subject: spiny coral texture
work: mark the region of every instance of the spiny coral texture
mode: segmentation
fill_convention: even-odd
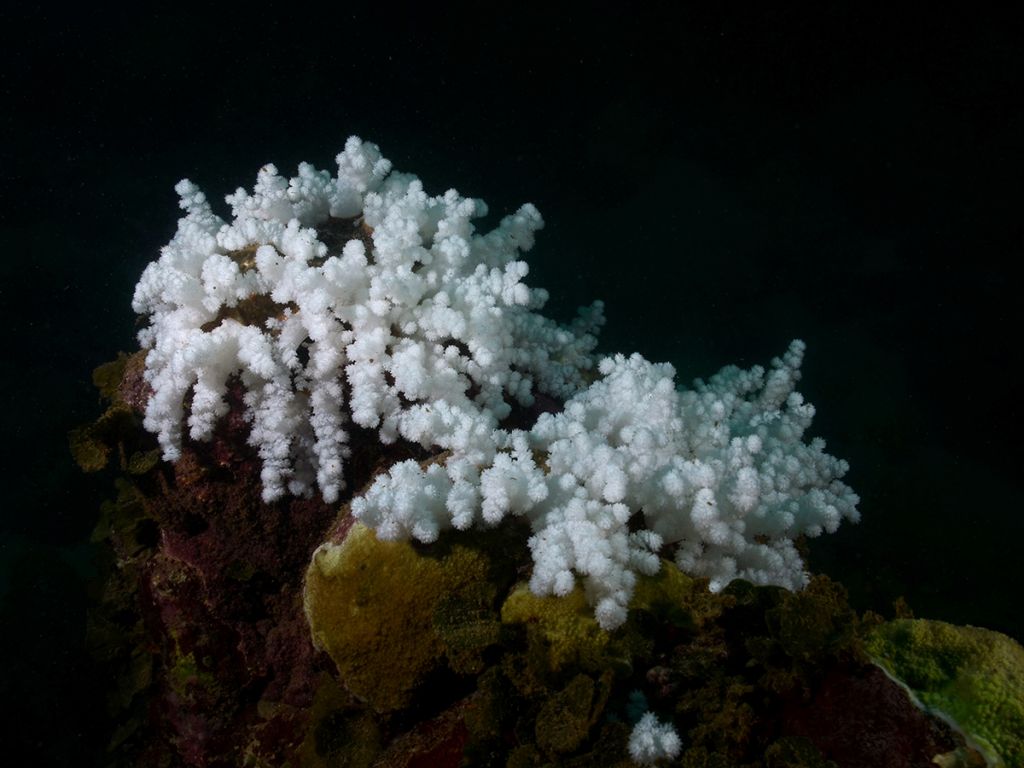
[[[218,419],[229,411],[225,395],[228,378],[238,375],[245,387],[252,442],[262,459],[263,498],[271,502],[286,493],[309,494],[316,484],[327,501],[336,501],[343,484],[347,421],[376,430],[385,444],[398,438],[474,455],[515,403],[530,405],[535,387],[562,399],[579,390],[601,320],[600,302],[582,311],[572,327],[562,327],[538,313],[548,295],[521,282],[529,270],[517,254],[530,249],[543,222],[535,206],[525,205],[489,233],[477,234],[471,220],[487,213],[485,203],[449,192],[428,197],[416,176],[394,172],[375,146],[352,136],[339,156],[337,177],[302,163],[297,177],[287,180],[271,164],[261,168],[252,195],[240,189],[227,197],[233,217],[229,224],[215,214],[202,191],[186,179],[175,186],[186,214],[159,259],[147,267],[135,290],[133,308],[150,319],[138,338],[148,351],[146,376],[154,391],[146,410],[145,427],[157,434],[166,461],[180,457],[184,417],[193,440],[209,440]],[[340,222],[350,223],[348,237],[331,237]],[[342,238],[341,248],[327,246]]]
[[[429,542],[448,524],[462,529],[478,522],[492,525],[508,514],[526,515],[534,529],[530,544],[534,565],[530,586],[536,594],[567,595],[580,575],[601,627],[608,629],[622,624],[638,573],[655,574],[662,546],[673,545],[677,566],[692,574],[710,577],[711,590],[718,591],[735,578],[798,589],[809,579],[792,541],[797,536],[834,532],[843,518],[857,520],[857,497],[839,480],[848,466],[825,453],[823,441],[802,442],[815,410],[794,390],[805,346],[797,340],[768,370],[727,367],[707,382],[697,381],[693,390],[677,390],[671,365],[649,363],[638,355],[609,357],[600,362],[602,378],[570,399],[559,414],[543,414],[530,431],[494,432],[497,450],[485,464],[457,450],[442,464],[399,463],[377,479],[366,494],[353,502],[353,513],[386,538],[412,537]],[[641,512],[643,524],[631,519]]]
[[[631,733],[628,744],[629,753],[633,760],[640,765],[651,765],[662,759],[671,759],[677,757],[681,750],[681,742],[678,735],[672,725],[660,722],[653,713],[648,712],[642,716]]]
[[[598,301],[565,328],[538,313],[548,295],[521,282],[529,270],[518,254],[531,248],[542,218],[527,204],[488,234],[476,234],[471,221],[486,211],[484,203],[450,192],[430,198],[416,177],[394,172],[375,146],[352,137],[339,157],[336,178],[303,163],[291,181],[265,165],[251,195],[241,190],[227,198],[234,212],[230,225],[215,215],[201,192],[187,180],[177,186],[186,215],[158,260],[148,266],[136,289],[133,308],[151,318],[139,341],[148,349],[146,377],[155,391],[147,405],[145,426],[157,434],[166,460],[179,458],[185,414],[191,438],[206,441],[229,408],[224,395],[229,377],[238,376],[245,387],[251,442],[260,451],[264,499],[319,490],[328,502],[337,499],[342,486],[347,421],[376,430],[384,443],[402,438],[446,454],[425,466],[409,461],[396,464],[351,504],[353,513],[385,539],[435,540],[442,529],[495,524],[507,515],[526,515],[532,527],[533,592],[566,595],[580,575],[601,627],[622,625],[638,573],[654,573],[662,546],[672,546],[680,568],[709,578],[714,591],[736,578],[799,589],[808,580],[792,538],[835,530],[843,518],[857,520],[857,497],[840,481],[847,465],[825,453],[822,440],[802,441],[814,411],[794,390],[805,346],[797,341],[768,370],[728,368],[690,390],[677,390],[672,367],[618,354],[600,362],[601,380],[584,387],[602,311]],[[514,404],[530,405],[536,390],[567,401],[563,412],[543,415],[529,431],[498,428]]]

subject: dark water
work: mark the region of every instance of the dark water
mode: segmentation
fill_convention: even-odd
[[[853,466],[847,480],[861,494],[863,522],[812,543],[811,565],[848,585],[854,606],[885,611],[902,594],[918,615],[985,626],[1022,638],[1018,427],[1019,283],[1010,275],[1020,259],[1024,117],[1018,29],[1012,19],[947,14],[880,18],[832,7],[807,15],[773,11],[733,18],[710,11],[640,16],[622,9],[579,14],[478,9],[472,12],[396,9],[290,21],[186,16],[43,14],[3,24],[2,245],[0,291],[7,320],[2,455],[8,487],[0,518],[1,655],[11,666],[0,693],[32,716],[17,739],[56,765],[95,746],[103,725],[80,640],[91,565],[87,537],[106,486],[79,476],[67,456],[65,432],[99,413],[89,374],[93,366],[134,347],[130,295],[140,272],[175,229],[175,181],[187,175],[217,201],[271,160],[286,174],[302,159],[328,169],[349,133],[376,142],[399,169],[416,172],[434,193],[450,187],[487,200],[496,215],[532,200],[548,221],[529,259],[532,283],[551,290],[550,314],[568,318],[577,305],[604,298],[609,318],[601,347],[673,362],[683,380],[712,373],[724,364],[765,362],[797,336],[809,343],[801,390],[819,409],[813,432]]]

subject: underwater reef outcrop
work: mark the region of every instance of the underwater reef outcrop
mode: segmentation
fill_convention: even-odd
[[[796,390],[805,348],[798,339],[767,366],[729,367],[687,388],[676,385],[674,368],[633,355],[594,356],[603,308],[598,301],[566,326],[541,314],[548,293],[525,285],[527,252],[544,221],[529,203],[483,234],[475,228],[487,205],[453,191],[430,197],[417,177],[393,171],[377,147],[352,136],[339,156],[337,177],[303,164],[291,180],[264,165],[253,191],[230,194],[231,220],[220,219],[201,191],[185,179],[176,186],[184,212],[175,235],[141,276],[132,305],[142,318],[140,352],[96,369],[95,382],[109,406],[97,421],[71,433],[71,451],[85,471],[113,470],[116,496],[103,507],[94,537],[106,554],[106,579],[91,617],[90,644],[114,684],[106,697],[114,728],[105,759],[111,766],[537,767],[675,764],[690,768],[963,766],[1016,759],[1018,745],[991,718],[1020,711],[1002,701],[1020,694],[1014,665],[989,680],[983,648],[1017,664],[1019,645],[943,630],[944,643],[919,642],[922,628],[852,611],[841,586],[806,569],[805,541],[859,519],[857,495],[842,481],[848,466],[807,435],[815,410]]]
[[[172,465],[153,460],[154,440],[139,423],[146,394],[137,355],[100,368],[95,378],[112,405],[99,420],[74,435],[75,456],[102,456],[116,476],[117,497],[104,505],[95,537],[109,552],[106,587],[92,613],[91,644],[116,682],[106,693],[114,728],[105,761],[112,766],[627,766],[632,725],[648,710],[674,726],[682,746],[673,766],[925,766],[984,765],[983,757],[941,718],[920,707],[869,657],[912,625],[850,610],[841,586],[819,575],[801,593],[737,580],[717,595],[664,560],[656,575],[639,578],[624,624],[611,632],[600,627],[580,585],[564,597],[535,595],[528,587],[530,557],[516,518],[488,531],[451,531],[432,544],[381,541],[349,514],[313,498],[263,502],[257,460],[243,438],[240,402],[209,444],[185,442],[182,459]],[[370,441],[349,460],[352,481],[366,483],[394,458]],[[438,456],[403,456],[427,465]],[[1020,648],[1004,637],[1010,656]]]

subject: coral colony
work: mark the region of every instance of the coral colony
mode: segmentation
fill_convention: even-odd
[[[148,265],[137,286],[132,307],[150,321],[139,334],[152,391],[144,426],[157,435],[166,461],[178,459],[185,427],[193,440],[209,440],[227,405],[228,378],[237,377],[244,388],[251,443],[260,454],[264,500],[318,492],[331,503],[342,491],[349,425],[374,430],[383,444],[404,440],[438,452],[434,461],[396,463],[351,502],[352,513],[384,539],[435,540],[444,529],[494,525],[510,514],[528,519],[533,566],[530,588],[538,595],[566,595],[580,578],[600,626],[610,630],[624,623],[637,574],[657,572],[660,552],[672,552],[680,569],[709,579],[713,592],[737,578],[799,590],[809,579],[792,539],[835,531],[843,519],[857,521],[857,496],[841,481],[848,465],[827,454],[822,440],[803,441],[815,411],[795,390],[805,346],[797,340],[766,368],[727,368],[688,389],[677,386],[671,365],[650,363],[638,354],[595,358],[596,334],[603,321],[601,302],[581,310],[573,323],[564,326],[541,314],[548,293],[524,283],[529,267],[521,258],[544,223],[536,208],[528,203],[487,233],[476,232],[473,221],[487,212],[485,203],[450,191],[430,197],[417,176],[393,171],[376,146],[352,136],[338,156],[336,177],[303,163],[291,180],[264,165],[251,194],[241,189],[230,195],[231,221],[216,216],[201,190],[185,179],[176,186],[185,215],[158,260]],[[637,762],[650,762],[679,749],[677,737],[651,715],[638,723],[629,747]],[[504,427],[514,408],[528,409],[539,396],[565,404],[558,412],[541,414],[527,430]]]

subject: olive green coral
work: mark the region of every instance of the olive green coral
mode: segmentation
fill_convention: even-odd
[[[489,610],[498,588],[492,581],[492,563],[481,548],[459,543],[420,552],[408,542],[380,542],[371,530],[356,522],[341,543],[325,543],[315,553],[306,575],[304,605],[315,644],[331,656],[347,689],[382,713],[407,707],[420,683],[445,662],[456,673],[478,672],[483,668],[479,654],[498,639],[497,613]]]
[[[994,631],[970,626],[957,626],[939,621],[919,619],[898,619],[878,626],[867,639],[866,647],[873,660],[908,689],[925,708],[942,716],[960,729],[982,751],[992,766],[1024,766],[1024,647],[1005,635]]]

